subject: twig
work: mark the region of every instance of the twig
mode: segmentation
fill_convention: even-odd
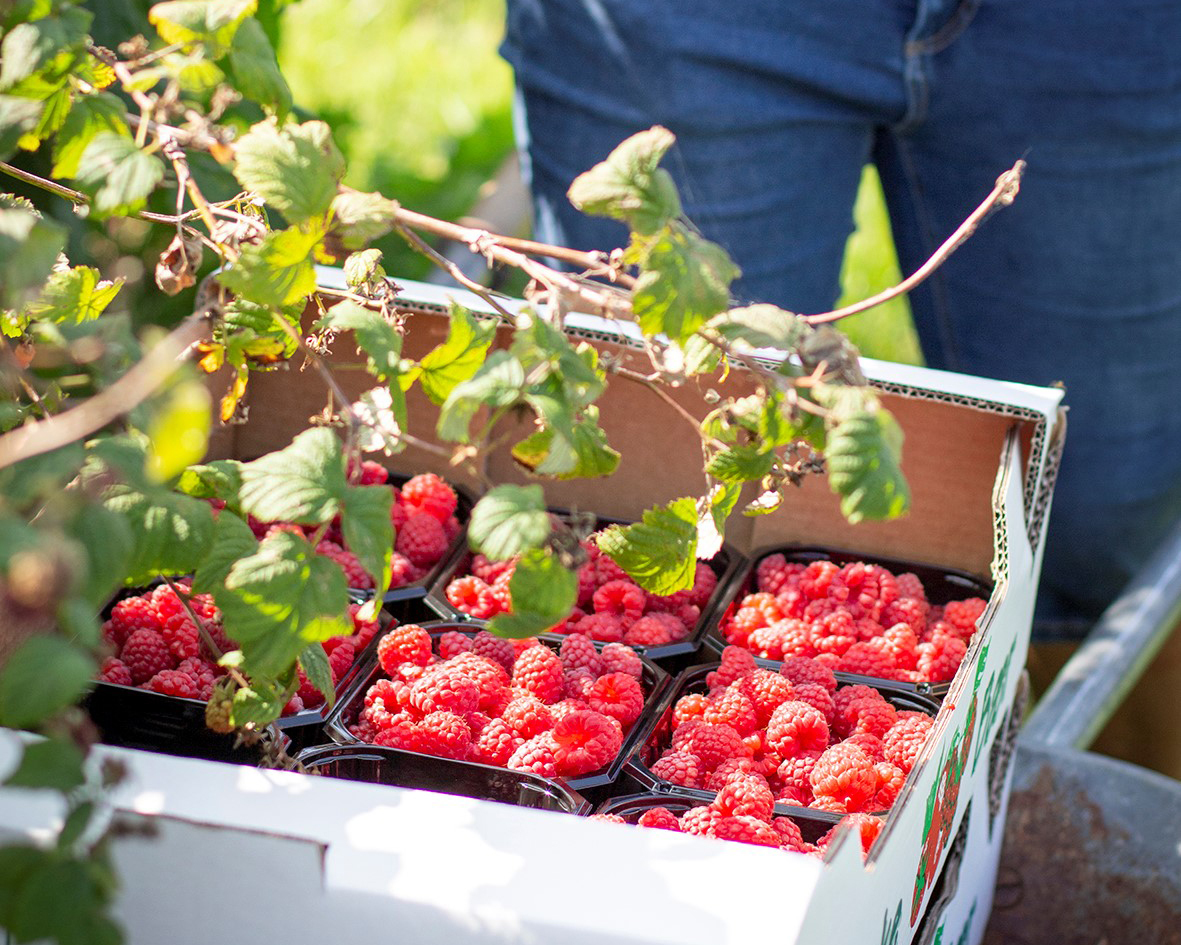
[[[419,237],[414,231],[407,227],[399,225],[395,228],[412,247],[425,255],[447,272],[463,286],[479,296],[487,304],[511,324],[515,324],[515,316],[492,296],[485,287],[468,278],[455,263],[445,257]]]
[[[701,428],[701,422],[673,398],[665,389],[643,374],[616,364],[607,366],[606,370],[624,379],[644,386],[663,401],[681,417],[689,423],[704,442],[718,449],[727,449],[728,445],[713,437],[707,436]]]
[[[1024,160],[1018,160],[1013,167],[1000,176],[990,194],[917,271],[897,285],[869,298],[837,310],[819,314],[800,316],[812,325],[833,322],[877,306],[912,290],[928,278],[963,243],[971,237],[981,223],[996,210],[1010,205],[1018,194],[1021,178],[1026,165]]]
[[[191,344],[207,335],[206,312],[200,311],[191,315],[167,336],[151,348],[145,356],[113,384],[78,406],[50,418],[22,426],[0,436],[0,468],[4,468],[26,459],[46,453],[100,430],[148,398],[174,375],[178,359],[188,350]]]
[[[62,197],[76,204],[87,204],[89,199],[85,194],[15,167],[5,162],[0,161],[0,170],[9,175],[26,183],[57,196]]]

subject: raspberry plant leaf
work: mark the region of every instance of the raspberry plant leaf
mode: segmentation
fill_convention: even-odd
[[[59,854],[45,856],[29,871],[15,892],[3,925],[15,942],[53,940],[62,945],[83,945],[90,942],[100,945],[120,942],[122,937],[118,932],[111,938],[114,927],[101,913],[108,903],[111,890],[107,877],[89,861],[64,857]]]
[[[134,538],[128,521],[122,516],[100,505],[86,504],[80,506],[68,525],[68,534],[85,549],[88,564],[84,579],[75,592],[97,612],[120,584],[127,569],[134,544]]]
[[[8,90],[45,68],[62,52],[73,49],[80,50],[86,41],[93,14],[79,7],[69,7],[55,12],[51,17],[49,9],[42,9],[31,22],[19,22],[8,30],[0,44],[0,90]]]
[[[149,442],[146,460],[146,472],[159,482],[168,481],[181,474],[188,465],[201,459],[206,453],[212,424],[211,401],[209,392],[203,384],[191,379],[176,384],[159,399],[145,431]]]
[[[611,475],[619,465],[620,454],[608,445],[606,434],[598,424],[598,409],[591,406],[583,409],[571,425],[567,426],[562,436],[553,428],[543,429],[514,445],[511,452],[515,460],[533,473],[562,479],[599,477]]]
[[[274,49],[261,24],[253,17],[242,19],[233,36],[228,53],[227,62],[235,85],[247,98],[258,102],[266,107],[281,121],[286,117],[293,103],[291,90],[279,69]]]
[[[269,233],[260,243],[245,246],[232,267],[219,273],[218,279],[225,287],[259,305],[280,309],[299,301],[314,292],[316,285],[313,252],[324,236],[323,224],[314,224],[305,229],[294,227]]]
[[[10,655],[0,672],[0,725],[16,729],[31,728],[59,711],[75,704],[90,685],[95,663],[89,654],[72,642],[62,637],[42,634],[28,638]]]
[[[20,508],[35,502],[38,498],[62,490],[76,475],[87,457],[81,443],[72,443],[58,449],[35,456],[6,468],[0,470],[0,487],[10,507]]]
[[[19,765],[3,782],[4,786],[32,788],[49,788],[64,791],[69,791],[85,783],[82,751],[74,743],[57,738],[50,738],[46,740],[25,745]]]
[[[298,434],[289,446],[242,465],[242,484],[239,499],[242,510],[265,522],[281,521],[302,524],[320,524],[331,521],[339,511],[348,484],[340,441],[332,431],[324,428],[313,428]]]
[[[142,208],[147,198],[164,176],[164,165],[158,158],[139,148],[131,137],[114,131],[99,131],[88,143],[80,156],[76,178],[80,186],[91,198],[91,211],[97,217],[130,214]]]
[[[416,370],[407,375],[407,380],[417,379],[429,399],[436,405],[442,405],[457,385],[470,379],[484,363],[496,332],[495,323],[475,319],[469,310],[452,301],[448,335],[446,340],[423,357]]]
[[[760,445],[749,444],[718,451],[711,456],[706,466],[707,474],[725,483],[739,483],[761,479],[771,471],[775,458],[774,453]]]
[[[236,460],[216,460],[209,463],[191,465],[182,473],[176,486],[177,490],[193,497],[206,499],[217,498],[228,502],[237,500],[237,495],[242,483],[242,463]]]
[[[252,727],[257,730],[265,727],[281,716],[283,709],[290,697],[284,687],[257,683],[238,689],[233,696],[230,713],[230,722],[236,728]]]
[[[211,507],[205,502],[163,489],[143,491],[124,485],[117,485],[108,490],[104,502],[105,508],[124,517],[130,527],[133,543],[124,581],[129,586],[143,585],[161,574],[172,575],[189,573],[204,559],[213,538],[214,524]]]
[[[345,575],[336,563],[318,554],[306,539],[286,531],[266,537],[251,556],[238,559],[231,567],[222,586],[213,588],[214,600],[223,613],[227,633],[240,644],[244,658],[243,669],[253,678],[274,678],[288,670],[307,644],[321,642],[337,635],[351,634],[353,627],[347,608],[349,601]]]
[[[508,351],[498,350],[490,353],[484,363],[472,378],[457,385],[441,407],[437,424],[437,434],[443,440],[464,443],[470,441],[470,426],[477,413],[486,406],[494,409],[511,407],[520,399],[525,383],[525,370],[520,360]]]
[[[732,309],[711,318],[703,327],[704,334],[725,339],[737,352],[750,353],[758,349],[770,348],[785,354],[795,350],[802,339],[812,332],[812,328],[795,314],[769,304],[757,304],[745,307]]]
[[[398,203],[378,193],[366,193],[354,191],[342,191],[335,196],[331,206],[332,228],[334,234],[338,235],[346,249],[357,250],[389,232],[395,222]]]
[[[707,561],[720,551],[724,542],[725,525],[741,494],[741,486],[736,483],[716,483],[711,486],[709,495],[698,504],[698,516],[696,557]]]
[[[235,144],[235,176],[245,189],[256,193],[293,224],[323,218],[333,203],[344,168],[344,159],[332,139],[330,127],[322,121],[310,121],[299,125],[291,124],[280,127],[274,120],[257,124]]]
[[[327,654],[320,643],[313,643],[304,648],[299,657],[299,664],[310,682],[324,696],[329,709],[334,705],[336,696],[331,669]]]
[[[99,93],[81,97],[74,103],[54,140],[53,152],[54,164],[52,172],[56,177],[71,178],[77,176],[84,151],[97,134],[105,131],[128,137],[130,132],[126,119],[126,107],[118,97],[110,93]]]
[[[655,594],[666,595],[692,587],[696,567],[698,524],[697,504],[693,498],[679,498],[666,505],[645,510],[641,522],[628,525],[612,525],[600,532],[595,539],[600,549],[608,555],[644,589]]]
[[[0,160],[6,160],[17,148],[22,138],[37,125],[44,107],[41,102],[13,96],[0,95]]]
[[[841,497],[841,512],[853,525],[865,519],[882,520],[895,518],[905,513],[909,506],[909,490],[900,468],[903,433],[890,413],[880,409],[862,409],[842,416],[828,434],[826,454],[830,485]]]
[[[351,299],[346,299],[330,307],[324,316],[316,322],[316,330],[352,331],[357,345],[368,359],[368,369],[379,381],[388,382],[399,380],[402,374],[402,336],[380,313]]]
[[[243,21],[257,10],[257,0],[168,0],[151,6],[148,15],[149,20],[165,43],[188,46],[204,44],[206,57],[215,60],[222,57]]]
[[[468,526],[468,540],[472,549],[494,560],[506,560],[516,555],[541,546],[550,533],[551,524],[542,487],[536,484],[521,486],[510,484],[502,484],[489,490],[473,507]]]
[[[521,555],[508,582],[513,612],[496,615],[489,623],[490,632],[498,635],[518,639],[532,636],[547,630],[569,615],[577,600],[578,577],[576,573],[564,567],[550,550],[532,549]]]
[[[98,317],[116,297],[122,285],[122,279],[114,282],[102,280],[98,270],[82,266],[55,271],[46,282],[44,288],[38,298],[27,306],[26,313],[33,318],[58,324],[90,321]]]
[[[379,596],[390,585],[395,534],[391,521],[392,491],[386,486],[348,486],[344,493],[341,511],[341,525],[345,543],[374,581]]]
[[[0,202],[0,310],[20,308],[33,290],[43,285],[65,244],[67,230],[59,224],[42,219],[41,215],[24,207],[9,207]],[[11,337],[19,335],[23,329],[23,324],[5,328],[5,334]]]
[[[192,587],[195,593],[215,593],[224,583],[230,571],[238,560],[251,556],[257,552],[259,543],[249,525],[235,514],[223,510],[215,522],[213,539],[209,552],[195,570]]]
[[[651,234],[681,214],[681,205],[675,184],[667,171],[659,167],[660,161],[676,139],[666,128],[657,126],[631,136],[616,147],[604,161],[575,178],[568,191],[568,198],[575,207],[588,214],[608,217],[625,222],[639,234]]]

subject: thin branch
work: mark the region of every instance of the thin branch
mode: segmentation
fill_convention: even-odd
[[[411,246],[428,257],[466,288],[476,294],[499,314],[511,324],[515,324],[515,316],[492,296],[486,288],[470,279],[460,270],[458,266],[438,252],[408,227],[398,225],[396,229]]]
[[[53,417],[22,426],[0,436],[0,468],[4,468],[29,458],[46,453],[94,433],[121,417],[153,394],[174,376],[178,361],[194,342],[206,336],[208,330],[205,311],[192,314],[167,336],[152,347],[142,359],[110,386],[79,405]]]
[[[897,285],[869,298],[837,310],[820,314],[800,316],[806,321],[812,324],[830,323],[875,307],[912,290],[924,281],[945,262],[948,257],[973,234],[981,223],[996,210],[1009,206],[1017,196],[1026,163],[1019,159],[1013,167],[1000,176],[990,194],[918,270]]]
[[[662,400],[682,418],[690,424],[703,442],[718,449],[726,449],[728,445],[713,437],[707,436],[701,428],[701,422],[673,398],[664,388],[642,373],[617,365],[610,365],[605,369],[621,378],[642,385]]]
[[[66,199],[75,204],[85,204],[90,200],[85,194],[15,167],[5,162],[0,161],[0,170],[12,177],[37,188]]]

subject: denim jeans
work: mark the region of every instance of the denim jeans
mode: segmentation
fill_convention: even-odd
[[[910,299],[925,357],[931,367],[1041,385],[1064,383],[1071,424],[1048,532],[1037,632],[1043,638],[1081,633],[1113,598],[1181,513],[1181,3],[1173,0],[552,0],[510,0],[504,54],[517,71],[519,139],[534,196],[539,237],[582,248],[613,248],[627,239],[621,226],[574,212],[564,196],[569,183],[631,133],[660,122],[678,136],[666,165],[678,181],[687,215],[706,236],[724,245],[744,271],[736,295],[808,313],[832,308],[862,165],[874,162],[882,179],[902,268],[911,272],[956,228],[1018,157],[1029,163],[1017,203],[990,220]]]

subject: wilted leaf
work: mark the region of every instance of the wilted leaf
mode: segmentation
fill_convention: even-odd
[[[165,294],[172,296],[194,285],[196,281],[196,273],[201,264],[203,256],[203,246],[200,239],[176,234],[165,251],[160,256],[156,264],[154,276],[156,284]]]
[[[365,452],[379,451],[391,456],[403,451],[406,445],[402,435],[406,411],[405,396],[399,387],[376,387],[362,394],[361,399],[353,404],[352,408],[361,425],[358,435],[358,447]]]

